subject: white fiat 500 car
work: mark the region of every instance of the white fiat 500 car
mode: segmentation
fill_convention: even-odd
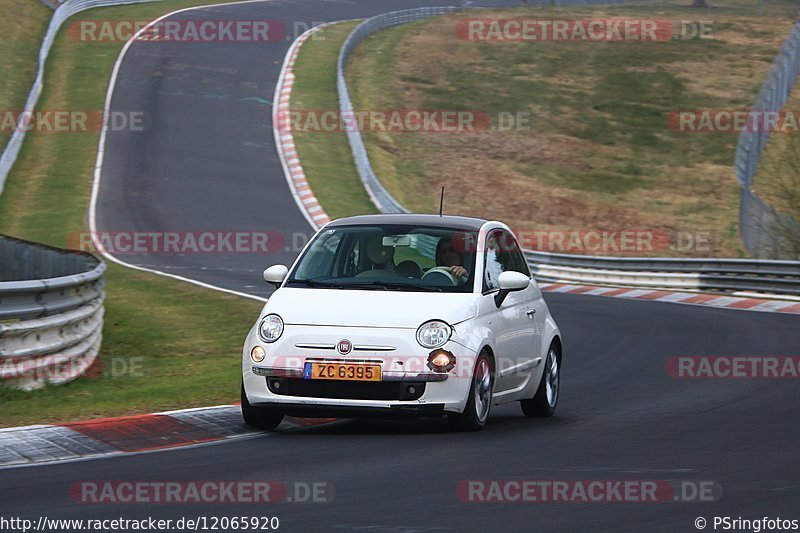
[[[552,416],[557,406],[563,350],[560,333],[511,231],[503,223],[460,216],[415,215],[367,215],[341,219],[327,224],[310,240],[291,269],[279,264],[264,271],[264,280],[277,286],[248,335],[243,348],[241,406],[246,424],[273,430],[286,415],[349,417],[376,413],[380,415],[447,416],[456,428],[475,431],[485,426],[491,406],[519,400],[526,417]]]

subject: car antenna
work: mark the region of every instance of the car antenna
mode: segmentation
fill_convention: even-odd
[[[440,199],[440,203],[439,216],[442,217],[443,213],[443,205],[445,188],[446,187],[442,186]]]

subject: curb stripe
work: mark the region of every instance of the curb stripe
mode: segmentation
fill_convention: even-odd
[[[0,469],[69,461],[169,449],[257,435],[264,432],[245,425],[241,416],[239,404],[188,409],[159,413],[65,423],[60,425],[40,425],[0,429]],[[330,423],[337,419],[320,418],[300,419],[287,416],[281,427],[287,429],[305,428]]]
[[[273,116],[273,120],[275,135],[279,142],[276,143],[279,157],[283,163],[288,183],[293,192],[298,207],[315,230],[331,220],[323,209],[309,186],[307,178],[300,162],[291,128],[287,128],[288,120],[284,126],[279,126],[278,111],[276,107]],[[309,30],[295,40],[287,54],[279,80],[279,86],[275,88],[281,114],[288,116],[293,85],[296,79],[294,67],[302,45],[313,33],[329,25],[329,23],[316,26]]]
[[[224,437],[214,434],[206,428],[197,427],[186,423],[177,418],[166,415],[140,415],[108,420],[90,421],[64,424],[64,426],[97,441],[102,442],[118,450],[125,452],[135,452],[181,446],[220,439]]]
[[[538,285],[543,292],[566,293],[654,301],[708,306],[717,308],[730,309],[800,314],[800,304],[793,300],[771,300],[764,298],[755,298],[714,294],[678,292],[663,290],[640,289],[570,285],[555,283],[542,283]]]

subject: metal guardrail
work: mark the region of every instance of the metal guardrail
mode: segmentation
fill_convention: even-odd
[[[762,200],[753,189],[753,180],[758,170],[762,153],[772,133],[769,128],[758,127],[756,131],[743,131],[740,135],[735,154],[735,171],[741,187],[740,220],[740,229],[744,245],[752,257],[771,258],[785,256],[797,256],[800,252],[800,223],[791,217],[777,212],[775,208]],[[756,98],[752,111],[759,114],[767,112],[780,112],[788,100],[800,70],[800,21],[797,21],[774,63]]]
[[[368,36],[382,29],[400,24],[417,21],[446,13],[456,12],[459,8],[453,7],[434,7],[391,12],[368,19],[357,26],[344,42],[339,54],[337,66],[337,86],[341,116],[352,116],[354,110],[344,75],[345,65],[353,50]],[[382,213],[406,213],[409,211],[392,197],[377,177],[370,163],[366,148],[361,133],[355,128],[347,128],[347,134],[356,167],[362,183],[372,201]]]
[[[0,383],[28,390],[41,387],[46,383],[59,384],[77,378],[94,362],[99,350],[102,336],[105,264],[93,255],[83,252],[68,251],[0,235]]]
[[[583,256],[532,251],[524,251],[535,278],[542,281],[560,281],[579,283],[596,283],[616,285],[630,285],[638,287],[659,287],[692,290],[727,291],[743,291],[784,294],[800,296],[800,263],[792,261],[778,261],[743,259],[700,259],[603,257]]]
[[[17,127],[9,140],[0,158],[0,195],[2,193],[6,179],[14,164],[24,141],[26,130],[23,126],[25,117],[34,111],[43,87],[44,72],[46,61],[58,31],[66,20],[73,15],[86,10],[100,7],[157,1],[159,0],[66,0],[54,12],[44,37],[39,51],[37,76],[29,93]]]
[[[745,291],[800,295],[800,262],[738,259],[629,258],[569,255],[526,250],[526,256],[536,279],[543,281],[557,281],[577,283],[594,283],[653,288],[660,287],[694,290]],[[344,75],[346,62],[357,45],[370,35],[382,29],[456,11],[461,8],[422,8],[388,13],[368,19],[356,27],[342,46],[337,64],[337,83],[341,116],[347,116],[354,111]],[[800,66],[800,23],[797,23],[757,101],[773,103],[783,98],[781,104],[785,102]],[[381,213],[403,213],[408,212],[383,186],[372,168],[361,133],[356,128],[349,128],[347,134],[360,179],[372,200]],[[775,214],[748,188],[756,171],[752,159],[742,159],[739,150],[746,150],[757,158],[766,140],[763,136],[757,136],[751,141],[740,139],[737,155],[737,173],[745,170],[749,173],[742,190],[742,212],[750,212],[754,205],[759,206],[762,219]],[[624,2],[583,0],[565,1],[558,3],[595,4],[611,4]],[[742,224],[743,239],[748,231],[753,231],[753,226]],[[791,62],[791,83],[786,74]],[[770,82],[774,78],[781,83]],[[757,152],[751,148],[757,144]]]
[[[0,382],[12,387],[28,390],[39,388],[47,384],[61,384],[79,377],[92,365],[99,351],[102,337],[105,264],[94,256],[79,252],[69,252],[0,235]],[[156,1],[148,0],[59,0],[60,5],[55,9],[39,50],[37,75],[27,98],[19,123],[0,157],[0,194],[22,146],[26,132],[23,120],[34,111],[43,87],[45,64],[57,34],[65,21],[73,15],[86,10],[100,7]]]

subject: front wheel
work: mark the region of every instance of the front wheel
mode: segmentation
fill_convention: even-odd
[[[250,426],[270,431],[276,428],[282,421],[284,417],[283,413],[276,412],[264,407],[254,407],[249,403],[242,381],[241,390],[241,411],[245,423]]]
[[[449,415],[449,421],[454,429],[462,431],[477,431],[482,429],[486,424],[491,406],[494,381],[492,370],[492,362],[488,355],[481,353],[477,359],[466,407],[462,413]]]
[[[556,345],[551,345],[549,349],[541,381],[534,398],[520,401],[523,413],[527,417],[549,417],[553,415],[556,409],[559,394],[560,382],[560,359]]]

